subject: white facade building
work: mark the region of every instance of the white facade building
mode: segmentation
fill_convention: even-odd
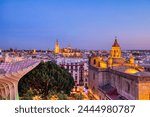
[[[78,58],[66,58],[62,57],[64,58],[58,58],[56,59],[56,63],[62,67],[63,67],[69,71],[69,73],[71,73],[74,79],[75,83],[75,89],[78,90],[78,86],[82,86],[87,87],[88,85],[88,59]]]

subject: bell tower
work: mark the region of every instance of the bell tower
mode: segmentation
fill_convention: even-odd
[[[34,56],[36,53],[36,49],[34,49],[33,52]]]
[[[121,58],[121,50],[120,46],[117,41],[117,37],[115,37],[115,40],[113,45],[112,46],[110,54],[112,58]]]
[[[54,51],[56,54],[60,53],[60,49],[59,44],[57,39],[56,42]]]

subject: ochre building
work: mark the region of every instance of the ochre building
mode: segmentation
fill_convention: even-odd
[[[143,68],[138,65],[134,63],[134,58],[131,54],[129,60],[124,59],[122,56],[121,48],[117,41],[117,39],[115,39],[114,43],[110,51],[110,56],[106,59],[104,60],[103,56],[99,55],[100,56],[92,56],[89,61],[89,78],[88,80],[89,92],[93,94],[93,95],[96,99],[107,100],[149,100],[150,98],[150,74],[149,72],[145,72]]]
[[[64,57],[82,57],[82,54],[80,50],[76,49],[72,49],[71,47],[61,48],[60,48],[58,40],[56,40],[56,42],[54,52],[55,54],[59,54],[63,56]]]

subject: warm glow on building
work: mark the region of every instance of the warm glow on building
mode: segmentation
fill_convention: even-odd
[[[120,58],[121,56],[121,50],[120,46],[117,41],[117,39],[115,39],[115,41],[113,45],[112,44],[112,48],[110,54],[112,58]]]
[[[130,74],[136,74],[134,73],[140,72],[135,69],[128,69],[124,72]]]
[[[149,94],[150,84],[149,82],[150,74],[149,72],[145,72],[143,68],[135,63],[135,58],[131,55],[130,54],[129,58],[123,58],[121,54],[121,48],[117,41],[117,39],[115,39],[115,41],[113,45],[112,46],[109,57],[104,59],[102,55],[97,55],[93,54],[90,59],[89,76],[88,82],[89,81],[88,85],[89,87],[89,91],[91,91],[94,96],[94,97],[98,97],[98,99],[107,100],[125,100],[129,99],[130,100],[134,100],[139,99],[137,100],[145,99],[149,99]]]
[[[36,53],[36,49],[34,49],[33,52],[34,56]]]
[[[56,54],[60,53],[60,47],[57,39],[56,42],[54,51]]]

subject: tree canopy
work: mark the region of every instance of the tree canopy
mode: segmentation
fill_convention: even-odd
[[[32,93],[29,94],[36,95],[41,95],[42,97],[42,98],[46,99],[49,94],[49,93],[53,92],[60,93],[60,92],[66,94],[70,94],[70,93],[74,86],[74,82],[73,78],[69,72],[63,68],[59,67],[58,65],[53,62],[41,62],[37,67],[32,70],[20,79],[18,88],[19,90],[19,96],[22,97],[27,96],[27,93],[32,90]],[[26,98],[29,99],[31,98]]]

